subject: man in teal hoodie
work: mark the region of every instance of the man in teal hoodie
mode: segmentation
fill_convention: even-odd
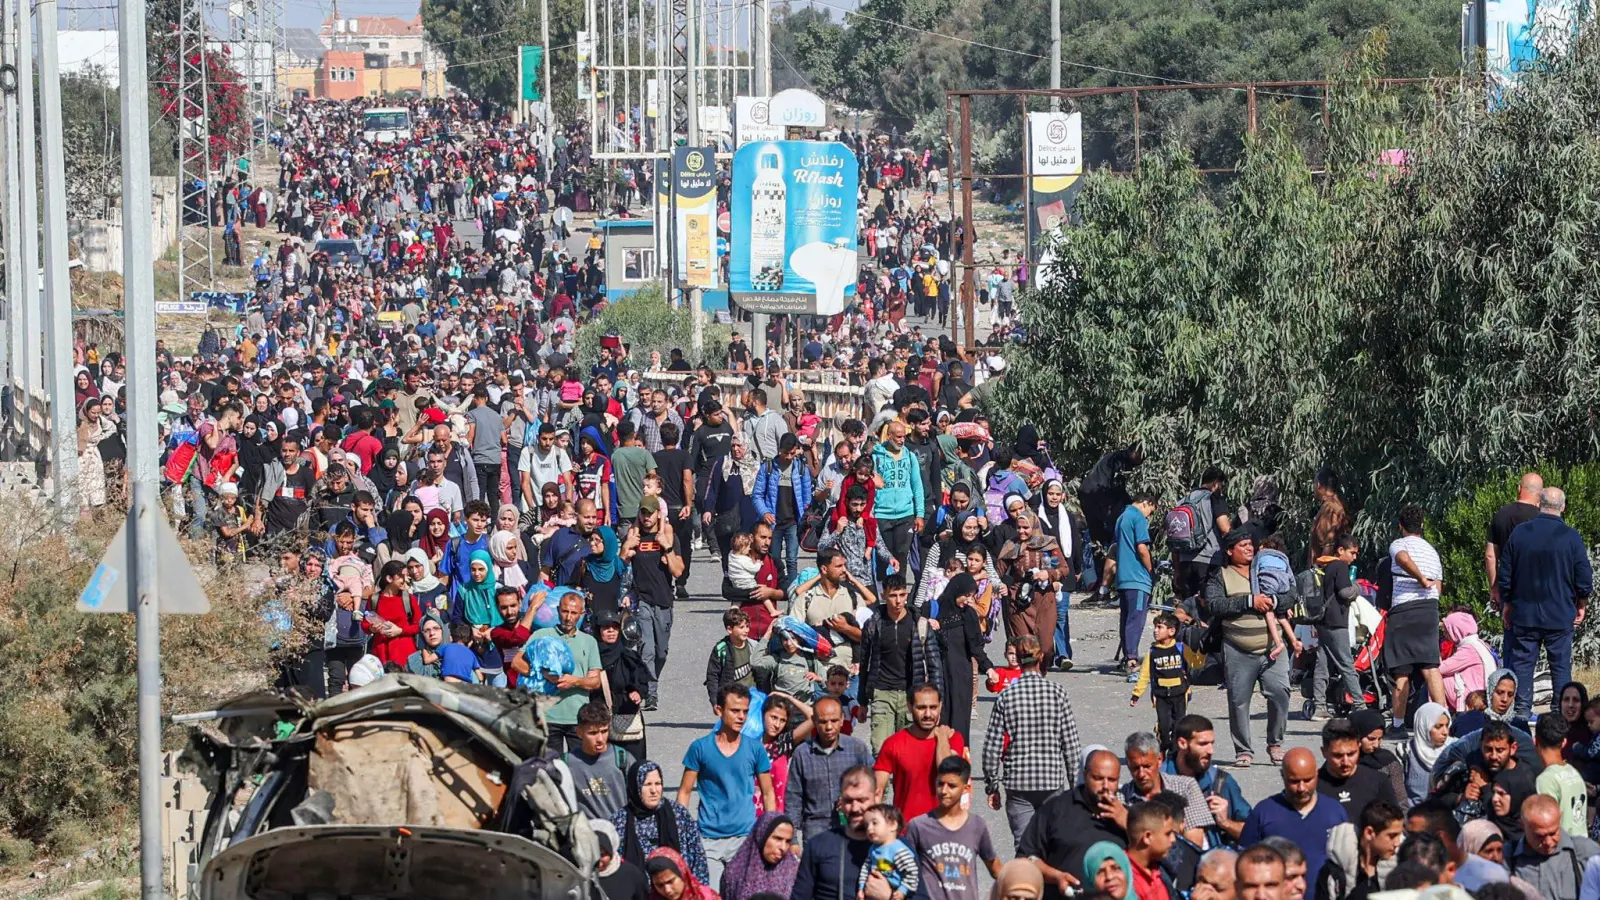
[[[873,515],[878,521],[879,535],[890,553],[897,561],[902,572],[906,571],[913,536],[923,530],[924,489],[919,461],[915,453],[906,447],[908,425],[896,418],[886,425],[886,439],[873,449],[876,487]]]

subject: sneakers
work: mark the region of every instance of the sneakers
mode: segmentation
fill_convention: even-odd
[[[656,711],[658,708],[658,697],[654,694],[650,694],[641,705],[642,711]]]
[[[690,599],[690,594],[686,586],[687,585],[679,585],[676,590],[676,599],[682,601],[686,601]]]
[[[1066,657],[1057,657],[1055,661],[1055,669],[1059,672],[1070,672],[1074,666],[1073,660]]]

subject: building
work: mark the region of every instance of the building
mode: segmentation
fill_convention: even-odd
[[[316,96],[337,99],[390,96],[411,93],[428,96],[438,96],[444,94],[446,64],[442,55],[430,45],[425,35],[420,14],[411,19],[388,16],[340,18],[335,14],[323,22],[317,38],[329,49],[318,69]],[[336,55],[336,62],[328,63],[326,58]]]

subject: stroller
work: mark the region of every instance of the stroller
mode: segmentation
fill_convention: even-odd
[[[1392,694],[1393,682],[1383,667],[1382,653],[1386,632],[1386,611],[1376,608],[1377,586],[1365,579],[1357,582],[1362,595],[1350,608],[1354,666],[1363,695],[1362,702],[1372,709],[1385,709]],[[1355,705],[1355,698],[1351,697],[1330,676],[1327,687],[1328,695],[1322,698],[1313,698],[1314,682],[1313,669],[1323,661],[1318,657],[1314,637],[1307,645],[1306,653],[1296,667],[1301,695],[1304,699],[1304,715],[1308,717],[1314,707],[1324,705],[1342,715]]]

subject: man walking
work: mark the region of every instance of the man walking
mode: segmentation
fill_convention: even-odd
[[[1575,628],[1585,618],[1587,601],[1593,590],[1593,574],[1582,535],[1561,519],[1566,507],[1566,496],[1561,488],[1545,488],[1539,493],[1538,516],[1513,530],[1498,569],[1497,582],[1502,602],[1501,614],[1508,626],[1505,660],[1517,677],[1516,715],[1526,718],[1531,713],[1534,670],[1541,647],[1548,656],[1553,684],[1563,685],[1571,680],[1572,645]]]
[[[635,613],[640,623],[643,642],[642,655],[650,674],[649,692],[642,707],[646,710],[655,710],[658,704],[657,687],[667,659],[672,629],[676,579],[683,573],[683,563],[673,530],[665,521],[659,497],[651,495],[641,498],[638,526],[630,530],[621,552],[622,559],[632,565],[634,576]]]
[[[909,589],[901,576],[889,576],[882,589],[884,604],[881,613],[870,618],[861,633],[859,702],[862,709],[870,709],[872,741],[875,752],[883,747],[887,739],[911,719],[908,707],[913,691],[927,685],[937,689],[942,685],[943,665],[940,636],[930,621],[908,607]],[[906,813],[909,820],[927,810]]]
[[[795,435],[786,432],[778,439],[778,451],[775,458],[762,464],[758,473],[753,502],[763,521],[774,529],[774,535],[782,552],[777,557],[783,563],[779,581],[785,587],[792,583],[797,572],[799,549],[799,524],[812,497],[812,475],[808,466],[798,460],[799,442]]]
[[[1179,775],[1193,779],[1203,794],[1215,824],[1207,833],[1209,844],[1214,847],[1236,844],[1251,810],[1237,782],[1225,771],[1214,764],[1215,729],[1210,719],[1197,714],[1190,714],[1179,720],[1174,729],[1174,754],[1161,764],[1162,775]]]
[[[1279,836],[1292,841],[1303,849],[1307,858],[1307,872],[1320,872],[1326,859],[1326,837],[1333,827],[1347,821],[1344,809],[1331,798],[1322,797],[1318,790],[1318,770],[1314,754],[1306,748],[1292,748],[1285,756],[1282,766],[1283,791],[1264,800],[1253,809],[1246,821],[1239,840],[1240,846],[1249,847],[1269,836]]]
[[[925,683],[912,694],[912,718],[910,724],[884,741],[874,766],[879,797],[885,797],[885,788],[892,788],[893,805],[900,810],[905,820],[909,821],[930,811],[937,806],[934,790],[934,775],[940,762],[951,755],[964,756],[968,750],[961,735],[949,726],[940,724],[942,698],[939,688]]]
[[[1153,561],[1149,519],[1155,508],[1154,496],[1140,493],[1121,514],[1116,523],[1116,557],[1115,584],[1121,612],[1121,655],[1128,672],[1136,672],[1139,665],[1139,646],[1153,589],[1155,565]]]
[[[719,884],[722,871],[757,823],[751,796],[754,787],[767,810],[776,808],[769,755],[760,741],[743,737],[742,731],[750,711],[750,689],[736,683],[722,686],[715,710],[719,718],[717,731],[693,741],[683,759],[684,770],[676,800],[687,809],[697,785],[702,795],[697,817],[707,859],[709,881]]]
[[[1081,755],[1081,738],[1065,688],[1045,678],[1040,667],[1040,642],[1035,635],[1020,635],[1011,641],[1022,674],[1000,694],[992,711],[984,741],[983,760],[985,791],[991,809],[1000,809],[1003,787],[1006,813],[1014,839],[1020,837],[1047,797],[1075,782],[1071,766]]]
[[[879,536],[890,553],[899,564],[901,571],[906,571],[913,536],[923,530],[924,486],[919,461],[915,453],[906,448],[908,425],[898,420],[893,420],[886,426],[887,439],[876,446],[872,454],[875,473],[879,482],[874,495],[873,515],[878,520]]]
[[[795,748],[790,760],[783,809],[795,820],[805,842],[828,830],[834,822],[841,780],[845,772],[853,768],[872,765],[873,756],[866,744],[859,739],[843,734],[844,712],[841,702],[831,695],[825,695],[813,703],[813,732],[809,740]]]

